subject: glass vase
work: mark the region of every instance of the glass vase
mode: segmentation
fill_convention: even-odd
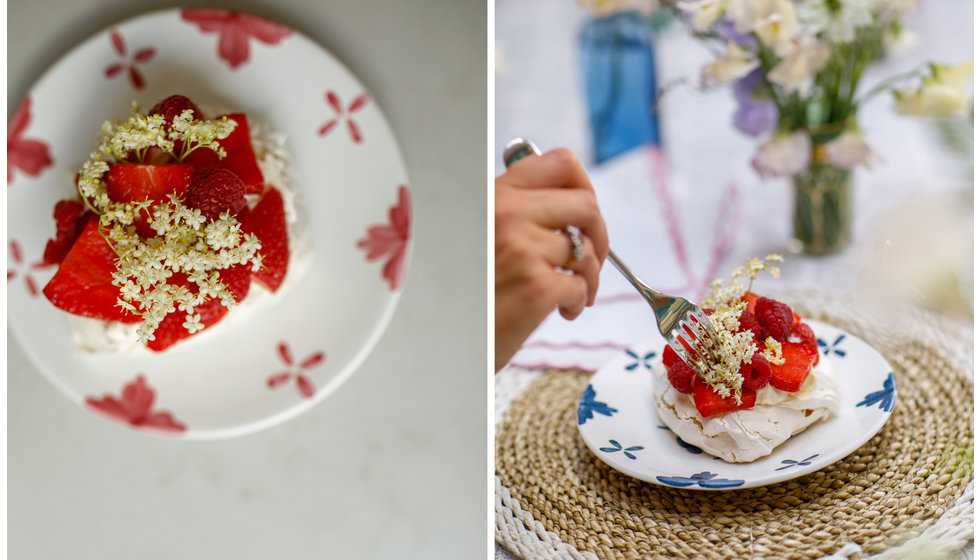
[[[791,179],[794,192],[793,227],[793,242],[791,248],[794,252],[812,255],[823,255],[836,253],[847,247],[851,238],[851,171],[833,164],[817,161]]]
[[[655,112],[658,91],[651,25],[637,12],[620,12],[609,17],[589,19],[579,34],[579,53],[595,162],[599,163],[642,144],[659,144],[660,139],[658,118]]]

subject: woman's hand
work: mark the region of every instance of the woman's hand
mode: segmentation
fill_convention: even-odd
[[[585,307],[593,304],[598,287],[599,270],[608,252],[608,241],[605,224],[600,214],[591,182],[575,155],[567,149],[557,149],[540,156],[532,155],[519,160],[495,180],[495,368],[502,368],[536,327],[557,307],[564,318],[575,319]],[[579,261],[572,259],[573,245],[565,229],[568,225],[578,226],[583,233],[584,255]]]

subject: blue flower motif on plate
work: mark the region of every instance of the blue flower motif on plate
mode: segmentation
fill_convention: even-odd
[[[626,457],[632,460],[636,460],[636,456],[632,453],[643,449],[645,448],[642,446],[632,446],[624,449],[618,441],[610,439],[609,442],[613,447],[604,447],[600,448],[600,451],[611,453],[622,451]]]
[[[814,459],[820,455],[818,454],[814,454],[804,459],[799,461],[791,459],[782,460],[781,462],[784,466],[774,469],[777,471],[789,468],[796,466],[809,466]]]
[[[656,357],[656,353],[651,351],[644,354],[642,358],[632,350],[626,350],[626,354],[633,360],[625,366],[625,370],[632,371],[636,369],[642,365],[645,369],[650,370],[651,368],[650,360]]]
[[[870,407],[877,404],[880,409],[890,413],[894,405],[895,395],[894,375],[890,371],[883,384],[883,390],[871,393],[865,396],[863,400],[856,405],[857,407],[866,406]]]
[[[838,356],[842,357],[846,356],[846,352],[838,347],[846,339],[846,335],[840,333],[833,342],[829,344],[822,339],[818,337],[818,352],[821,348],[825,356],[828,355],[832,352]]]
[[[687,477],[673,477],[657,476],[656,479],[663,484],[680,488],[697,485],[703,488],[711,489],[730,488],[741,486],[746,482],[744,480],[717,478],[718,474],[705,471]]]
[[[611,407],[607,404],[596,400],[596,392],[590,383],[585,390],[580,401],[577,414],[578,418],[578,424],[581,425],[593,417],[593,413],[602,414],[606,416],[611,416],[619,410]]]
[[[686,451],[692,454],[702,454],[705,452],[697,446],[688,443],[684,441],[679,437],[677,437],[676,441],[679,446]]]

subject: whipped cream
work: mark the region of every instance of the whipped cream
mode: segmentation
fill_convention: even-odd
[[[654,364],[654,400],[661,420],[681,439],[729,462],[749,462],[768,455],[778,446],[794,435],[801,432],[812,424],[837,412],[839,404],[835,375],[827,360],[821,360],[814,368],[798,392],[792,393],[772,388],[770,384],[758,391],[754,408],[724,413],[705,418],[700,415],[690,394],[682,394],[672,387],[660,362]]]
[[[289,236],[290,259],[286,277],[277,292],[273,293],[257,282],[252,282],[246,298],[233,307],[219,322],[190,338],[178,343],[182,344],[226,329],[244,320],[258,310],[268,306],[300,281],[312,265],[313,257],[311,234],[297,204],[298,193],[291,186],[296,182],[289,171],[289,155],[285,148],[286,136],[281,133],[267,133],[264,126],[249,119],[250,131],[257,161],[266,183],[275,186],[282,195]],[[73,341],[82,350],[91,353],[129,354],[142,352],[153,353],[138,341],[137,331],[138,325],[96,319],[65,313]],[[246,195],[249,207],[253,209],[261,195]]]

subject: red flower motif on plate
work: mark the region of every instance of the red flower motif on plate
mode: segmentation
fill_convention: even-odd
[[[365,92],[355,97],[345,109],[338,95],[332,90],[326,91],[326,100],[335,113],[334,118],[322,125],[318,132],[318,136],[324,136],[342,121],[346,121],[347,127],[352,140],[357,144],[361,143],[363,138],[360,128],[353,119],[352,114],[363,108],[368,102],[370,98]]]
[[[145,78],[136,65],[150,61],[155,55],[156,49],[152,47],[147,47],[137,50],[130,58],[127,53],[127,47],[124,39],[118,31],[114,29],[110,32],[110,41],[115,51],[123,61],[112,64],[105,69],[104,73],[106,77],[111,79],[127,70],[130,82],[134,88],[140,90],[144,88],[145,84]]]
[[[20,243],[16,240],[10,240],[9,245],[13,266],[8,266],[7,277],[8,282],[16,278],[19,274],[23,276],[29,294],[33,297],[37,297],[39,293],[38,286],[32,275],[32,272],[50,266],[42,261],[37,262],[31,265],[27,265],[24,261],[23,251]]]
[[[285,364],[290,368],[288,371],[275,374],[268,378],[267,384],[270,389],[280,386],[292,379],[295,379],[298,391],[304,398],[311,398],[315,393],[315,388],[312,382],[303,372],[319,365],[325,360],[325,354],[321,351],[315,352],[296,365],[287,342],[280,342],[277,347],[277,352]]]
[[[389,225],[376,225],[369,228],[366,237],[357,241],[357,247],[365,250],[367,261],[373,261],[387,257],[387,261],[382,270],[382,277],[388,281],[392,291],[399,289],[404,279],[406,268],[406,254],[410,235],[411,217],[411,205],[408,188],[402,184],[398,191],[398,202],[389,209]]]
[[[161,410],[152,411],[152,406],[155,399],[155,394],[153,390],[147,383],[144,375],[140,374],[136,379],[124,386],[120,398],[106,393],[102,398],[88,397],[84,400],[88,405],[97,410],[120,422],[139,428],[154,429],[169,432],[182,432],[186,430],[186,426],[174,419],[170,412]]]
[[[218,56],[227,62],[232,69],[236,69],[248,61],[250,54],[250,39],[254,38],[268,45],[275,45],[293,32],[289,28],[256,16],[227,10],[203,8],[200,9],[184,9],[181,13],[181,19],[195,25],[204,33],[218,32]]]
[[[11,120],[8,124],[7,154],[8,176],[8,186],[13,179],[14,169],[18,169],[31,176],[38,177],[43,169],[53,165],[53,159],[47,144],[36,139],[24,138],[24,133],[31,120],[31,98],[26,96],[14,113]]]

